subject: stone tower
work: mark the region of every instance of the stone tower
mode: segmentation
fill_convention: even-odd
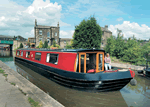
[[[37,20],[35,18],[35,26],[37,26]]]

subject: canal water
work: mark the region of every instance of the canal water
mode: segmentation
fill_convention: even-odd
[[[135,78],[137,81],[137,85],[135,86],[131,86],[130,83],[124,87],[124,88],[119,91],[109,92],[91,92],[81,91],[65,87],[58,84],[36,73],[30,69],[16,62],[14,62],[14,57],[15,53],[14,52],[12,53],[8,51],[0,51],[0,60],[1,60],[11,68],[17,72],[37,86],[62,104],[67,107],[150,107],[150,79],[146,77],[141,76],[137,74],[136,74]]]

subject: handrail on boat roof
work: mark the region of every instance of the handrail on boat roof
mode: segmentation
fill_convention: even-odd
[[[33,48],[35,49],[31,48],[22,48],[17,50],[34,50],[32,51],[36,50],[40,50],[41,52],[41,50],[46,51],[52,51],[65,52],[80,52],[93,51],[100,51],[105,52],[105,50],[99,49],[80,49],[82,48],[78,49],[55,49],[41,48]]]

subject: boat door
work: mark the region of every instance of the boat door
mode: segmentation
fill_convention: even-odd
[[[86,53],[79,53],[79,73],[83,72],[86,73]]]
[[[77,64],[78,68],[77,66],[77,72],[82,73],[87,73],[89,69],[90,70],[94,70],[95,73],[99,72],[104,71],[104,52],[82,52],[77,55],[79,55],[78,66]]]

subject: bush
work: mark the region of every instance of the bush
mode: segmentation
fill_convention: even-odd
[[[23,48],[23,44],[21,43],[19,48]]]
[[[46,40],[43,45],[43,48],[47,48],[48,46],[48,42]]]

